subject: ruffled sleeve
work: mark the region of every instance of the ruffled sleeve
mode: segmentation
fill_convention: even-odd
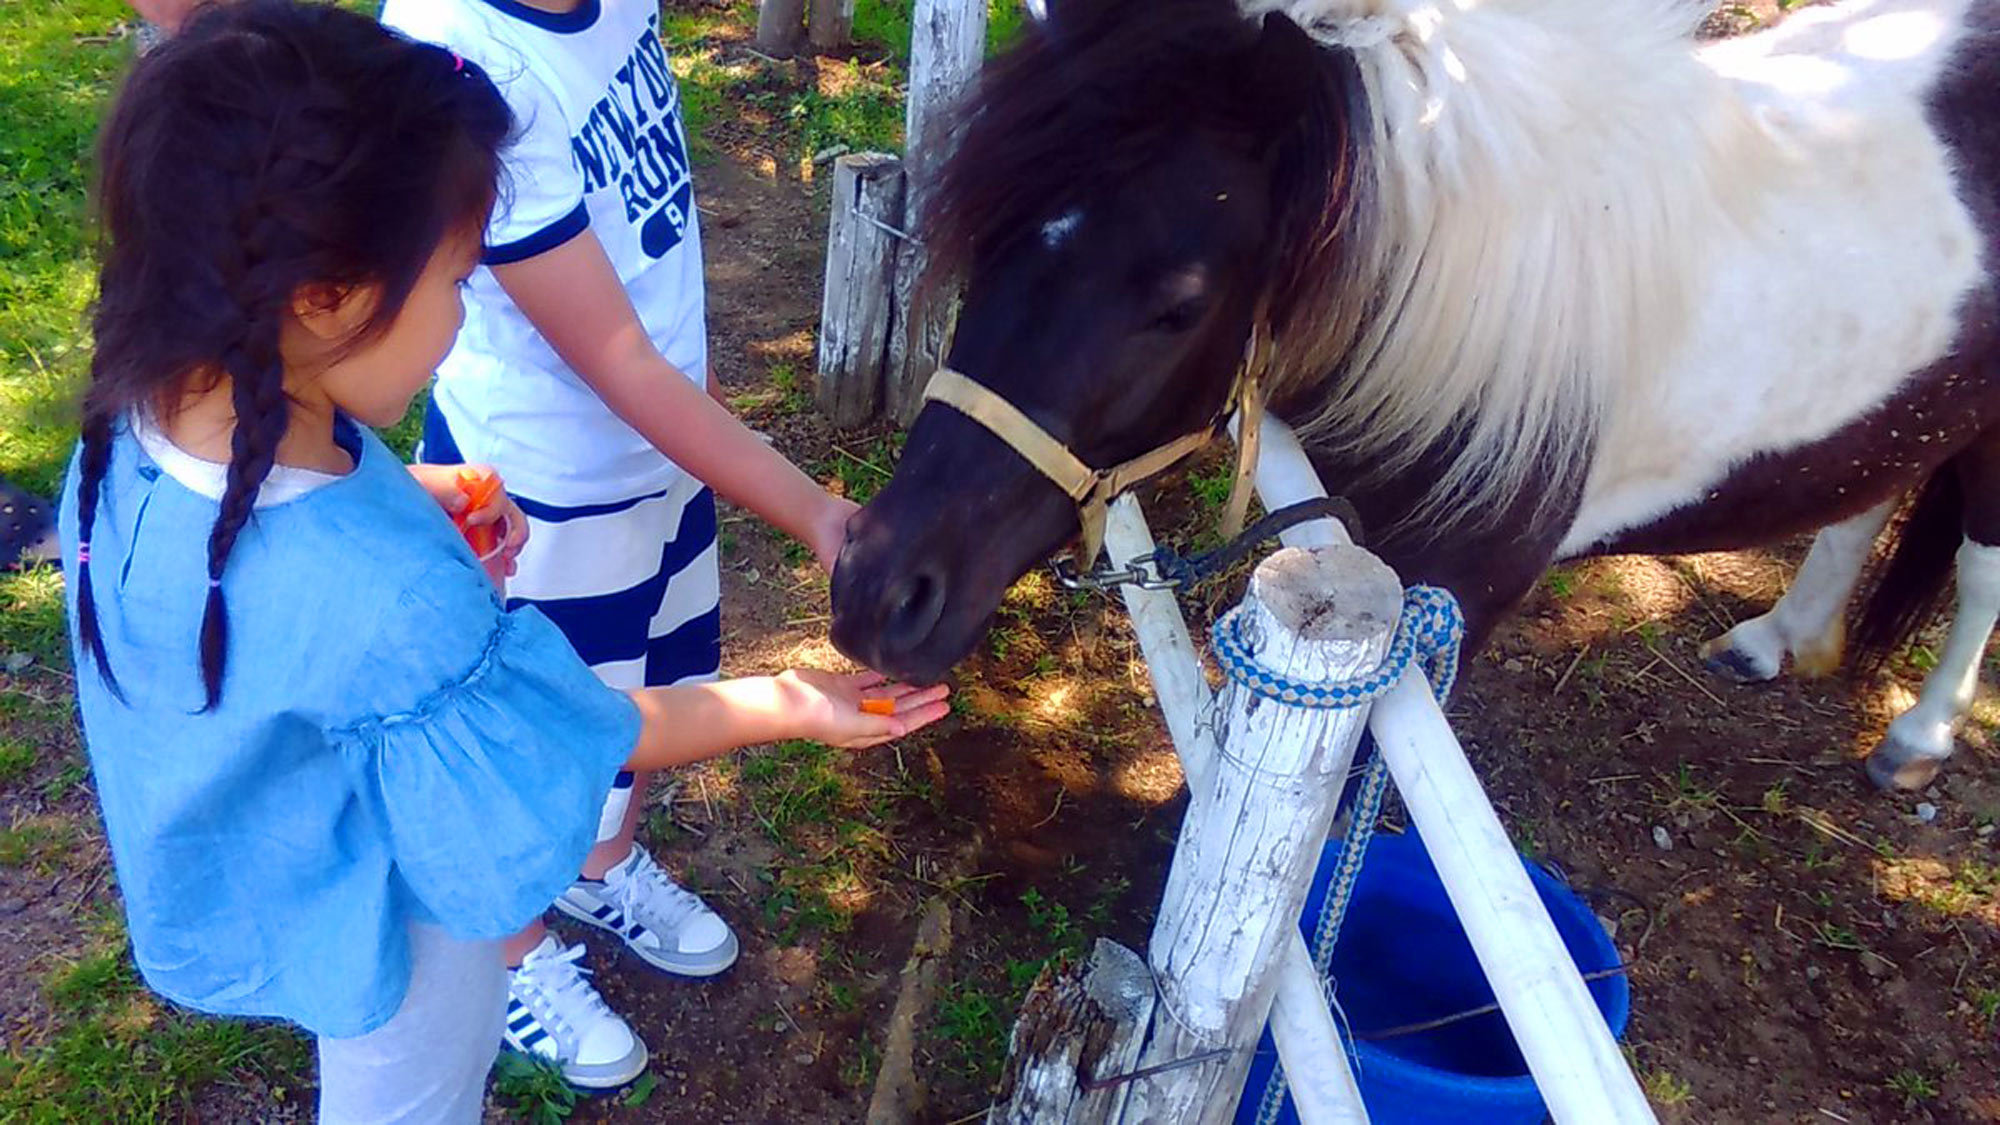
[[[333,732],[356,783],[357,797],[388,835],[392,861],[410,890],[446,930],[464,939],[505,938],[536,917],[571,883],[594,841],[602,802],[636,742],[640,718],[628,697],[601,684],[552,624],[533,608],[506,612],[482,572],[456,561],[433,571],[403,594],[355,675],[357,702],[367,705],[366,717]]]

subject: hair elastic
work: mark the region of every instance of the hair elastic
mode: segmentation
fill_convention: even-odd
[[[452,55],[454,73],[462,73],[464,68],[464,60],[460,55],[454,52]]]
[[[208,587],[211,589],[219,588],[222,580],[219,578],[211,578],[208,582]]]
[[[90,545],[89,541],[79,541],[77,556],[77,561],[79,565],[86,564],[90,561]]]

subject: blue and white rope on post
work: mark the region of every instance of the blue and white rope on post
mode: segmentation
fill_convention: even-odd
[[[1421,586],[1406,588],[1395,637],[1382,664],[1366,676],[1344,682],[1305,682],[1292,680],[1257,664],[1256,653],[1244,638],[1244,607],[1240,605],[1218,618],[1211,629],[1212,652],[1229,678],[1255,693],[1285,705],[1313,709],[1349,709],[1365,705],[1391,690],[1415,663],[1424,672],[1439,700],[1447,698],[1455,682],[1463,627],[1463,615],[1453,594],[1439,587]],[[1315,927],[1312,949],[1313,963],[1322,980],[1327,975],[1334,946],[1390,780],[1380,754],[1371,757],[1357,794],[1349,828],[1342,842],[1336,871]],[[1281,1065],[1276,1065],[1260,1098],[1257,1124],[1270,1125],[1277,1116],[1287,1090]]]

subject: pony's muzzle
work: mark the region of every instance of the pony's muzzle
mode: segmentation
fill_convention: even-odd
[[[917,656],[928,649],[945,610],[949,585],[944,565],[939,561],[911,557],[915,553],[889,539],[865,511],[850,528],[850,539],[835,570],[832,586],[834,644],[845,654],[885,674],[906,678],[928,678],[935,670]]]

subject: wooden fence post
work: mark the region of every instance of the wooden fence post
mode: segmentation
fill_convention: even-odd
[[[855,0],[811,0],[808,22],[808,40],[815,50],[822,53],[841,49],[851,45]]]
[[[795,54],[804,35],[806,0],[760,0],[756,33],[754,43],[759,51],[776,58],[790,58]]]
[[[1027,996],[1014,1029],[997,1103],[987,1116],[988,1125],[1046,1125],[1053,1122],[1106,1122],[1125,1092],[1124,1084],[1097,1086],[1095,1081],[1129,1073],[1135,1066],[1155,1004],[1153,979],[1143,957],[1116,943],[1099,938],[1088,961],[1039,980]]]
[[[1270,1008],[1280,960],[1296,933],[1303,902],[1368,710],[1308,709],[1279,705],[1231,679],[1216,699],[1220,749],[1211,784],[1193,791],[1150,946],[1150,960],[1161,991],[1151,1036],[1139,1063],[1141,1070],[1209,1055],[1208,1061],[1167,1070],[1133,1082],[1123,1119],[1194,1124],[1228,1122]],[[1298,681],[1349,680],[1379,667],[1400,615],[1401,585],[1389,567],[1358,547],[1281,550],[1256,568],[1245,603],[1244,640],[1261,667]]]
[[[905,137],[906,189],[903,230],[919,230],[930,181],[953,142],[947,127],[958,102],[975,77],[983,59],[987,21],[987,0],[916,0],[913,13]],[[902,320],[891,339],[888,366],[889,405],[901,422],[910,422],[921,405],[920,395],[927,379],[943,360],[957,294],[956,285],[941,284],[920,292],[917,287],[926,269],[922,245],[910,240],[902,246],[895,274],[896,307],[902,311]]]
[[[837,427],[866,424],[881,411],[888,342],[895,325],[894,279],[901,240],[891,232],[902,224],[905,179],[899,159],[879,152],[845,155],[835,161],[817,364],[817,403]]]

